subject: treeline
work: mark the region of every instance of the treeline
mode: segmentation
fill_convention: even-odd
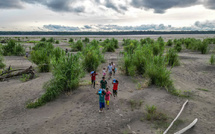
[[[103,31],[95,32],[63,32],[55,32],[49,31],[51,32],[35,31],[28,31],[30,32],[24,31],[0,31],[0,35],[145,35],[154,34],[152,35],[159,34],[215,34],[215,31],[117,31],[107,32]]]

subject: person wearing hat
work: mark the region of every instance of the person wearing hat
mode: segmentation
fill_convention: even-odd
[[[112,83],[113,85],[113,95],[114,97],[117,96],[118,84],[119,84],[118,80],[115,79],[114,78]]]

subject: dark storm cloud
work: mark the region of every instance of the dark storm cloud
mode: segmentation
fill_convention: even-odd
[[[23,7],[20,1],[16,0],[0,0],[0,10],[1,8],[4,9],[12,9],[16,8],[20,9],[23,8]]]
[[[131,5],[137,8],[152,9],[153,9],[155,13],[165,13],[165,10],[170,9],[168,8],[179,7],[187,7],[195,5],[199,3],[199,0],[132,0]]]
[[[120,11],[116,5],[117,4],[115,4],[110,0],[106,0],[106,2],[105,6],[108,8],[110,8],[118,12],[120,12]]]
[[[213,0],[205,0],[204,4],[206,8],[213,9],[215,9],[215,1]]]
[[[79,13],[80,12],[84,12],[84,8],[85,10],[84,6],[74,7],[72,5],[79,0],[22,0],[22,1],[33,4],[40,4],[45,6],[54,11],[65,12],[75,12]]]
[[[53,25],[49,24],[51,25],[44,25],[43,28],[44,28],[51,31],[78,31],[81,29],[78,27],[65,26],[57,25]]]

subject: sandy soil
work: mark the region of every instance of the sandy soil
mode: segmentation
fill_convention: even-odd
[[[91,86],[81,86],[69,96],[64,94],[62,95],[56,100],[36,109],[26,109],[25,104],[31,100],[33,100],[45,92],[42,88],[43,83],[51,79],[51,73],[39,73],[37,78],[27,82],[22,82],[17,78],[12,79],[0,83],[0,134],[100,134],[104,133],[117,134],[123,133],[150,134],[155,134],[157,130],[156,130],[151,122],[145,120],[141,121],[144,116],[145,105],[155,105],[160,112],[166,113],[168,117],[173,118],[177,115],[186,99],[177,97],[170,94],[164,90],[154,86],[147,87],[137,91],[137,83],[144,81],[140,78],[135,78],[129,77],[118,72],[114,77],[120,81],[118,98],[111,98],[109,111],[105,109],[104,113],[98,113],[99,107],[98,96],[94,93],[99,89],[99,85],[96,85],[96,89],[91,88]],[[173,78],[176,88],[183,91],[187,90],[191,90],[191,97],[189,98],[189,102],[179,119],[183,121],[175,130],[170,130],[169,134],[181,129],[198,117],[199,120],[195,127],[185,134],[214,134],[215,130],[215,101],[214,97],[215,93],[215,66],[209,65],[210,54],[202,55],[199,53],[185,50],[179,53],[181,62],[181,66],[173,67],[171,77]],[[23,57],[5,57],[6,66],[12,65],[13,68],[25,68],[33,64]],[[102,68],[107,66],[108,63],[112,61],[118,66],[120,59],[119,52],[122,51],[122,47],[114,53],[105,53],[106,62],[99,67],[97,81],[101,80]],[[131,109],[130,100],[143,101],[141,107],[133,110]],[[65,48],[69,47],[67,43],[64,42],[56,46]],[[178,38],[178,36],[166,36],[165,39],[174,38]],[[208,92],[198,90],[198,88],[208,89]],[[83,80],[90,80],[90,78],[87,74]],[[112,88],[111,80],[108,80],[108,86]],[[204,38],[205,36],[200,35],[196,38]],[[180,35],[180,37],[187,37],[187,35]],[[31,46],[34,44],[24,44],[27,46]],[[66,37],[58,37],[58,39]]]

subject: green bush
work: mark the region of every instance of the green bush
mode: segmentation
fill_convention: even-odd
[[[172,46],[173,44],[172,40],[168,40],[166,44],[168,46]]]
[[[6,44],[8,45],[4,45],[2,46],[3,54],[4,56],[8,56],[12,55],[19,56],[23,56],[25,53],[25,49],[21,44],[17,44],[14,40],[8,40],[10,41]]]
[[[106,52],[115,52],[115,48],[113,42],[108,42],[110,43],[107,43],[104,47],[102,51],[103,53]]]
[[[82,53],[84,58],[83,63],[84,69],[89,72],[97,69],[100,64],[105,62],[104,57],[101,53],[98,45],[96,41],[92,41],[90,44],[92,45],[87,45],[84,49]]]
[[[54,43],[55,41],[53,37],[49,38],[46,42]]]
[[[212,54],[210,60],[210,64],[213,65],[215,64],[215,58],[214,54]]]
[[[74,41],[73,37],[72,39],[71,37],[69,40],[69,43],[73,43]]]
[[[174,48],[177,52],[181,52],[182,48],[182,44],[179,40],[174,47]]]
[[[130,44],[124,47],[124,51],[128,53],[129,54],[133,54],[135,49],[137,48],[138,44],[131,41]]]
[[[0,53],[0,69],[4,68],[5,66],[5,64],[3,62],[4,60],[2,55]]]
[[[46,38],[44,37],[39,41],[45,42],[46,40]]]
[[[72,55],[65,55],[65,52],[64,55],[61,56],[57,62],[54,58],[54,60],[52,60],[53,69],[52,74],[53,72],[53,78],[48,82],[44,85],[44,87],[46,90],[45,94],[42,95],[39,99],[34,102],[28,104],[27,107],[28,108],[35,108],[43,105],[57,98],[61,93],[71,91],[76,89],[79,85],[79,83],[81,76],[83,76],[82,62],[80,56],[80,54]]]
[[[59,40],[55,40],[57,41],[54,43],[59,44],[60,43]]]
[[[125,46],[130,45],[130,40],[132,39],[123,39],[123,44],[121,45]]]
[[[90,41],[91,40],[87,37],[84,37],[86,38],[82,41],[85,43],[89,43]]]
[[[174,51],[174,49],[170,48],[167,53],[166,56],[167,62],[168,60],[168,65],[173,66],[175,66],[180,65],[179,58],[177,53],[175,49]]]
[[[114,38],[113,37],[110,41],[114,46],[115,49],[118,49],[119,48],[118,44],[118,40]]]
[[[141,41],[140,42],[141,45],[152,44],[154,43],[154,40],[148,37],[144,39],[139,40]]]
[[[77,41],[77,42],[72,45],[72,51],[82,51],[84,46],[83,45],[82,41],[80,40]]]
[[[49,51],[44,48],[42,49],[40,49],[31,51],[31,53],[30,60],[36,64],[37,66],[38,64],[38,68],[40,72],[49,72],[51,68],[50,63],[50,56],[51,52],[50,54]]]
[[[140,46],[140,45],[135,49],[134,49],[132,53],[125,52],[122,65],[122,70],[128,75],[134,75],[135,73],[140,74],[142,74],[147,77],[151,79],[151,84],[153,84],[162,87],[168,88],[172,88],[173,86],[172,81],[170,78],[170,71],[166,69],[167,64],[166,59],[164,56],[160,55],[158,56],[154,55],[153,49],[152,45],[146,45]]]
[[[208,47],[208,42],[205,40],[200,44],[199,49],[201,53],[202,54],[206,54],[207,53],[209,48]]]

